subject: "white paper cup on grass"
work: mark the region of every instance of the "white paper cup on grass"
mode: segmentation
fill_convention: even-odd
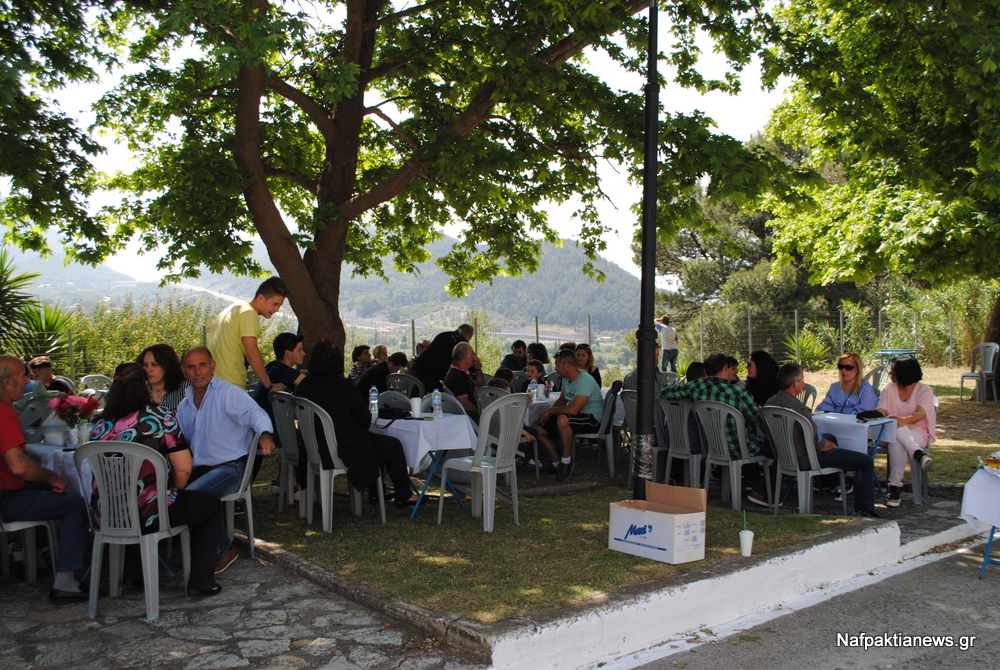
[[[742,530],[739,532],[740,538],[741,554],[746,557],[751,556],[754,535],[753,531],[747,530]]]
[[[412,417],[417,418],[421,417],[421,398],[411,398],[410,401],[411,413]]]

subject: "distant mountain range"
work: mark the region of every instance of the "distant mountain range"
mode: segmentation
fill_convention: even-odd
[[[527,322],[537,316],[545,323],[585,325],[588,313],[595,330],[618,330],[631,327],[638,322],[639,279],[613,263],[600,257],[595,265],[607,275],[605,282],[598,282],[580,272],[585,259],[582,249],[572,240],[561,245],[543,244],[543,257],[537,272],[516,277],[497,277],[491,285],[479,285],[464,298],[452,298],[445,290],[448,278],[432,261],[421,265],[417,275],[396,272],[387,262],[388,282],[376,277],[345,277],[341,294],[341,310],[346,320],[374,319],[401,323],[416,319],[446,316],[459,319],[470,309],[483,309],[497,322]],[[227,296],[250,297],[260,279],[228,275],[206,275],[194,280],[185,280],[184,285],[160,288],[154,283],[136,281],[103,265],[93,268],[77,265],[63,266],[64,257],[57,252],[47,259],[11,249],[12,258],[20,271],[41,273],[34,287],[40,299],[66,306],[79,304],[85,307],[102,300],[120,300],[130,293],[135,299],[173,292],[196,290],[200,299],[228,302]],[[428,247],[434,259],[447,254],[455,240],[447,237]],[[265,268],[271,267],[261,248],[258,257]]]

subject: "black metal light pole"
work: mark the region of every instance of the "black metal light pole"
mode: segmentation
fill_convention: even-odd
[[[648,39],[647,79],[645,90],[645,130],[641,245],[641,278],[640,317],[638,333],[637,380],[637,413],[633,448],[634,482],[633,497],[637,500],[645,500],[645,481],[652,479],[652,464],[655,441],[653,421],[657,389],[653,389],[654,381],[655,351],[656,330],[653,324],[655,301],[656,222],[658,158],[658,127],[657,26],[658,0],[651,0],[648,23],[649,32]]]

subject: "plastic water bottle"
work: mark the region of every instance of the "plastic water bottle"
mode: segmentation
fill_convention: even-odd
[[[79,424],[78,429],[78,444],[81,446],[90,441],[90,436],[91,428],[87,419],[82,419]]]
[[[443,418],[442,397],[441,392],[435,388],[432,395],[432,399],[433,419]]]
[[[537,398],[538,392],[538,384],[536,380],[532,379],[528,387],[527,392],[530,397],[532,401]]]
[[[373,423],[378,417],[378,403],[379,393],[376,386],[373,385],[370,389],[369,394],[369,410],[372,416]]]

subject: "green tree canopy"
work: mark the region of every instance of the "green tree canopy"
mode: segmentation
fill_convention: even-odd
[[[799,0],[786,3],[778,13],[780,27],[787,33],[771,62],[772,73],[792,71],[797,75],[791,99],[777,110],[771,130],[787,141],[809,148],[814,167],[838,161],[844,172],[828,189],[810,188],[803,192],[818,203],[811,211],[775,207],[781,250],[787,255],[798,251],[807,258],[817,280],[827,282],[842,279],[860,281],[880,272],[903,272],[929,279],[951,278],[972,272],[988,278],[999,276],[1000,152],[1000,88],[996,87],[1000,22],[1000,1]]]
[[[291,302],[307,338],[345,338],[338,305],[341,268],[348,261],[360,272],[380,273],[384,257],[407,270],[428,257],[424,248],[442,224],[460,222],[464,232],[458,245],[437,263],[454,278],[449,288],[458,294],[497,275],[535,269],[541,240],[556,240],[541,207],[544,202],[577,201],[583,242],[591,256],[603,247],[595,203],[603,197],[596,167],[601,160],[640,166],[643,96],[620,90],[587,72],[584,61],[590,49],[605,53],[627,71],[643,70],[647,0],[464,1],[395,6],[383,0],[327,0],[307,5],[277,0],[195,0],[181,3],[124,2],[97,13],[94,22],[109,46],[127,45],[130,73],[99,104],[97,123],[134,151],[139,166],[106,182],[122,198],[100,214],[101,229],[63,224],[76,257],[92,261],[120,250],[136,234],[144,249],[166,248],[161,266],[177,277],[226,268],[249,274],[260,270],[250,255],[249,236],[259,234],[276,269],[292,288]],[[702,90],[737,90],[739,72],[762,47],[771,30],[770,18],[751,0],[675,0],[661,5],[674,42],[665,56],[676,82]],[[710,194],[745,202],[788,175],[782,161],[711,132],[711,120],[695,115],[670,115],[663,121],[661,191],[682,216],[680,196],[708,174]],[[698,73],[695,39],[700,30],[713,38],[733,69],[716,81]],[[677,218],[672,214],[660,220],[668,234]]]
[[[60,223],[75,235],[92,236],[101,234],[85,209],[86,198],[93,188],[93,171],[89,160],[103,150],[52,102],[51,95],[70,81],[87,81],[94,78],[93,65],[101,58],[94,46],[94,34],[87,28],[86,13],[90,3],[71,0],[0,0],[0,52],[3,56],[3,66],[0,70],[0,177],[5,177],[0,203],[0,223],[11,231],[11,238],[24,248],[45,249],[41,228]]]

